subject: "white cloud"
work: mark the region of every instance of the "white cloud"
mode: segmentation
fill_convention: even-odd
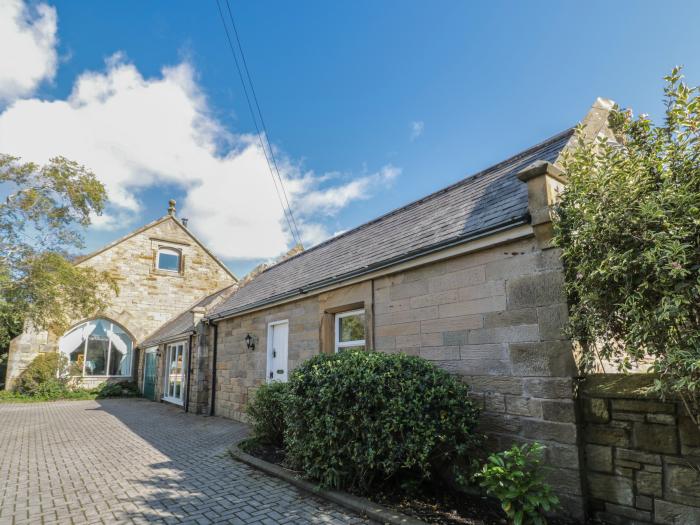
[[[175,185],[186,193],[184,202],[178,203],[179,215],[189,217],[190,227],[219,256],[232,259],[270,258],[284,252],[292,241],[257,137],[230,133],[213,117],[205,97],[197,84],[195,70],[187,63],[165,68],[157,78],[144,78],[135,66],[118,54],[108,60],[105,71],[84,73],[76,80],[71,95],[65,100],[48,101],[36,99],[17,100],[0,115],[0,143],[4,152],[42,163],[54,155],[62,155],[86,165],[105,183],[110,199],[109,215],[98,218],[94,228],[117,229],[139,219],[142,211],[141,192],[148,188]],[[367,198],[372,191],[391,182],[400,171],[393,166],[338,184],[338,176],[306,172],[280,152],[275,152],[305,244],[315,244],[330,236],[321,222],[356,199]],[[163,195],[163,213],[170,195]]]
[[[17,98],[31,95],[42,81],[54,79],[57,63],[56,43],[57,17],[55,9],[44,3],[37,4],[32,10],[20,0],[0,0],[0,53],[0,101],[9,102]]]
[[[424,130],[424,121],[413,121],[410,125],[410,140],[413,141],[422,135]]]

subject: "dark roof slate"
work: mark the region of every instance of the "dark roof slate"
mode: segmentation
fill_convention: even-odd
[[[183,312],[164,324],[142,342],[138,345],[143,348],[154,346],[160,343],[173,340],[180,336],[184,336],[194,331],[193,316],[191,310],[197,307],[211,308],[217,301],[233,292],[237,287],[237,285],[232,285],[203,298]]]
[[[572,128],[483,171],[333,238],[267,269],[214,308],[208,318],[218,318],[234,314],[284,298],[302,294],[303,290],[336,280],[341,280],[384,265],[412,253],[419,253],[453,242],[459,242],[510,224],[527,223],[527,185],[516,178],[516,173],[537,160],[555,162],[573,133]]]

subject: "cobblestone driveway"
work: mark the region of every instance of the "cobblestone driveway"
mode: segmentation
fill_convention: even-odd
[[[254,524],[299,523],[366,523],[360,519],[339,508],[304,494],[282,481],[269,477],[231,459],[225,453],[228,446],[246,433],[241,424],[223,419],[194,416],[168,406],[143,400],[105,400],[25,404],[0,404],[0,524],[43,523],[239,523]]]

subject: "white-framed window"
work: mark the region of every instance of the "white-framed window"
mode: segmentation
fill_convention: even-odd
[[[176,272],[180,272],[181,266],[181,253],[179,250],[171,248],[162,247],[158,249],[156,267],[159,270]]]
[[[110,320],[98,318],[82,323],[63,335],[59,341],[59,350],[68,356],[71,366],[71,373],[84,376],[101,376],[130,377],[133,354],[133,341],[129,334],[121,327]]]
[[[335,353],[348,349],[365,349],[365,310],[363,309],[349,311],[335,314]]]

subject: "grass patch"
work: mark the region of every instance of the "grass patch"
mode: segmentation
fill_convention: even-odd
[[[18,392],[4,390],[0,391],[0,403],[29,403],[53,401],[74,400],[89,400],[122,397],[136,397],[141,396],[135,383],[129,382],[122,382],[120,383],[104,383],[92,389],[63,389],[59,391],[52,391],[47,394],[36,393],[31,395]]]

